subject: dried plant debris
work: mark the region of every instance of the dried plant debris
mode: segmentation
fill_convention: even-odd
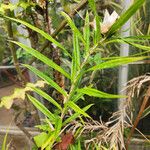
[[[122,109],[118,111],[113,113],[108,122],[104,123],[100,118],[100,121],[95,121],[90,119],[83,123],[78,121],[73,121],[70,125],[70,132],[72,131],[74,136],[78,131],[78,136],[76,137],[80,137],[81,133],[83,135],[88,135],[91,133],[97,134],[87,139],[88,136],[86,136],[85,145],[85,149],[89,149],[91,144],[96,145],[102,149],[106,149],[103,147],[109,147],[109,150],[114,150],[112,149],[119,150],[125,150],[125,131],[128,129],[133,127],[133,122],[132,124],[133,116],[133,98],[137,98],[138,99],[141,94],[145,94],[144,93],[140,91],[144,88],[146,92],[146,89],[150,81],[150,74],[147,74],[134,78],[127,83],[127,87],[124,89],[127,90],[127,96],[126,100]],[[145,138],[146,138],[137,128],[136,130]]]

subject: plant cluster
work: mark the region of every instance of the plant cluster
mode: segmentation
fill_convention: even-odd
[[[90,104],[82,108],[78,104],[82,101],[86,100],[85,95],[92,97],[96,97],[99,100],[107,98],[107,99],[126,98],[126,96],[111,94],[98,90],[93,82],[93,80],[97,71],[101,71],[108,68],[112,68],[132,62],[150,58],[146,56],[137,56],[121,57],[117,56],[113,57],[102,57],[102,52],[106,50],[109,45],[115,43],[125,43],[135,47],[137,47],[148,52],[150,48],[138,43],[139,42],[150,39],[150,35],[139,36],[121,37],[118,31],[135,13],[143,4],[146,0],[138,0],[124,13],[119,18],[115,11],[111,16],[106,10],[103,22],[98,14],[94,0],[87,0],[94,18],[92,22],[88,10],[86,13],[82,30],[79,30],[69,15],[64,12],[60,14],[64,17],[72,32],[72,50],[68,50],[65,46],[48,33],[22,20],[13,18],[5,15],[0,16],[7,20],[15,22],[23,25],[42,36],[63,53],[63,57],[71,64],[64,68],[37,50],[17,41],[9,40],[10,44],[16,44],[30,54],[49,67],[52,68],[63,75],[64,79],[64,84],[67,83],[67,86],[62,86],[49,76],[31,65],[23,64],[22,65],[34,73],[43,80],[42,84],[43,86],[43,82],[49,86],[54,88],[60,95],[59,100],[55,99],[39,87],[42,85],[37,83],[33,84],[26,84],[25,88],[15,91],[12,97],[3,97],[1,100],[1,105],[10,108],[12,105],[15,98],[25,99],[25,97],[40,111],[46,116],[42,124],[37,126],[42,132],[33,138],[37,147],[36,149],[41,148],[42,150],[59,149],[66,149],[70,147],[71,150],[78,149],[78,150],[83,149],[81,143],[84,141],[77,140],[83,137],[85,144],[85,148],[90,149],[125,149],[124,134],[125,129],[132,126],[129,101],[127,101],[122,110],[115,113],[106,124],[101,121],[95,121],[86,111],[91,108],[95,104]],[[54,109],[50,110],[36,98],[31,95],[28,91],[34,91],[54,106]],[[88,77],[88,82],[84,82],[86,77]],[[74,143],[77,143],[71,147],[70,145]],[[84,137],[85,133],[89,136]]]

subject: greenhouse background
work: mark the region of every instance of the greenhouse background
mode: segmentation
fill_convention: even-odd
[[[149,13],[150,0],[144,0],[106,0],[40,0],[36,1],[28,0],[5,0],[0,2],[0,100],[0,146],[2,150],[22,150],[43,149],[47,150],[52,149],[68,150],[93,149],[112,149],[116,150],[131,149],[148,150],[150,146],[150,110],[149,91],[150,71],[149,67],[150,63],[149,54],[150,17]],[[118,113],[125,111],[129,115],[123,116],[125,127],[112,133],[117,135],[123,129],[121,138],[125,139],[122,146],[122,140],[114,140],[112,135],[109,135],[105,130],[110,131],[117,122]],[[84,55],[84,50],[92,49],[93,47],[97,49],[87,57],[87,65],[83,65],[86,60],[87,51]],[[102,20],[107,19],[108,23],[105,27],[109,30],[105,33],[102,32]],[[114,11],[118,14],[117,19],[109,18],[105,18],[106,13],[106,9],[111,17]],[[115,32],[113,32],[113,25],[121,20],[125,20]],[[45,75],[40,75],[30,65],[51,78],[45,82]],[[90,75],[88,67],[94,68],[96,66],[103,69],[94,70]],[[70,116],[74,116],[73,120],[64,125],[63,124]],[[98,138],[103,131],[104,135],[108,135],[106,139]],[[47,60],[44,56],[50,58],[49,64],[44,62]],[[75,75],[83,67],[83,73]],[[102,67],[103,62],[111,67]],[[44,55],[34,53],[35,49]],[[71,79],[67,78],[70,71],[71,73]],[[48,110],[40,111],[43,106]],[[73,94],[71,93],[77,86],[77,90]],[[54,123],[53,117],[60,124]],[[52,117],[45,116],[47,113],[52,115]],[[129,58],[125,62],[121,58]],[[86,107],[90,107],[87,111],[83,111]],[[109,95],[105,95],[108,93],[114,94],[115,96]],[[34,84],[26,86],[29,82]],[[114,59],[118,60],[114,65]],[[132,99],[130,107],[129,99]],[[109,28],[111,21],[114,22]],[[127,96],[116,96],[117,94]],[[66,137],[70,140],[64,141]],[[57,136],[56,140],[52,135]],[[133,13],[131,16],[127,12]],[[97,90],[94,94],[92,90]],[[128,120],[127,116],[132,117]],[[126,13],[126,16],[120,17]],[[13,91],[17,88],[16,93]],[[89,91],[85,91],[86,87]],[[105,93],[97,93],[101,91]],[[90,122],[89,116],[92,118]],[[96,130],[95,126],[99,126]],[[47,93],[46,98],[44,93]],[[46,101],[47,97],[50,100]],[[11,98],[13,92],[15,93]],[[70,99],[71,102],[67,104]],[[65,92],[67,93],[65,98]],[[82,63],[78,66],[81,61]]]

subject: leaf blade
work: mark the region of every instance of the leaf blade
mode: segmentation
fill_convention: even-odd
[[[83,43],[85,44],[83,45],[86,45],[85,41],[81,33],[77,28],[74,23],[71,19],[65,12],[61,12],[62,16],[66,19],[73,32],[75,32]]]
[[[36,99],[30,95],[27,94],[28,99],[30,100],[35,107],[39,110],[47,117],[53,121],[55,121],[55,118],[53,114],[41,103]]]
[[[63,69],[58,65],[44,55],[39,52],[36,50],[27,46],[26,45],[19,42],[13,41],[10,42],[14,43],[24,49],[24,50],[32,55],[46,64],[54,69],[58,71],[68,78],[70,78],[70,75]]]
[[[129,8],[125,13],[121,15],[119,19],[114,23],[108,32],[107,36],[109,37],[110,36],[115,32],[123,25],[129,20],[131,16],[133,16],[134,13],[142,6],[145,1],[146,0],[136,0]]]
[[[92,67],[93,68],[88,69],[87,71],[99,70],[102,69],[111,68],[122,65],[137,61],[145,59],[147,57],[126,57],[124,58],[119,58],[111,60],[104,62]]]
[[[51,36],[42,30],[26,22],[19,19],[12,18],[7,16],[3,16],[6,18],[11,20],[22,24],[33,30],[37,32],[48,40],[53,43],[58,47],[62,49],[69,57],[70,55],[64,47]]]
[[[86,117],[91,118],[87,113],[73,102],[71,101],[69,101],[66,103],[67,105],[68,106],[76,112],[80,114],[81,114]]]
[[[50,96],[46,93],[40,89],[35,87],[31,87],[34,91],[35,92],[47,100],[59,109],[62,110],[61,106]]]
[[[81,89],[76,90],[79,92],[90,96],[102,98],[122,98],[126,96],[119,95],[109,94],[98,90],[93,88],[87,87],[85,87]]]
[[[23,66],[27,67],[27,68],[37,75],[45,81],[50,85],[56,89],[56,90],[62,94],[67,97],[67,94],[65,90],[60,87],[60,86],[49,77],[42,72],[35,68],[29,65],[25,64]]]

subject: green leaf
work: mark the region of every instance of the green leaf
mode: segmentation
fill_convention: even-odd
[[[146,108],[143,113],[141,117],[141,119],[142,119],[148,115],[150,114],[150,106]]]
[[[62,121],[60,117],[58,117],[56,118],[55,129],[55,138],[56,140],[59,135],[62,127]]]
[[[100,91],[99,90],[88,87],[84,87],[86,88],[78,89],[77,91],[84,94],[95,97],[104,98],[124,98],[125,96],[120,95],[116,95],[110,94]]]
[[[92,10],[94,13],[94,15],[97,15],[96,4],[95,5],[95,0],[88,0],[89,5]]]
[[[55,133],[53,132],[52,132],[49,137],[42,146],[41,149],[42,150],[44,150],[48,145],[50,150],[51,149],[54,142],[55,137]]]
[[[73,48],[74,46],[73,53],[72,62],[71,73],[71,77],[72,81],[73,81],[76,75],[76,74],[80,68],[80,53],[79,44],[78,37],[76,33],[72,34],[74,35],[73,38]]]
[[[95,16],[96,23],[96,27],[94,35],[95,33],[95,40],[94,38],[95,43],[93,44],[96,44],[100,41],[101,37],[101,31],[100,24],[100,20],[98,15]]]
[[[63,16],[67,21],[73,32],[77,34],[81,41],[82,41],[84,45],[86,45],[85,41],[81,33],[75,25],[73,21],[71,19],[65,12],[61,12],[61,13]]]
[[[71,100],[71,101],[76,102],[83,97],[84,94],[82,93],[78,93],[72,97]]]
[[[102,69],[111,68],[125,64],[126,64],[137,61],[145,59],[147,57],[123,57],[125,58],[120,58],[107,61],[99,64],[87,70],[87,71],[98,70]]]
[[[98,15],[96,8],[96,4],[94,0],[88,0],[89,4],[89,5],[94,13],[95,19],[94,17],[96,24],[96,28],[94,32],[94,44],[96,44],[100,41],[101,37],[101,33],[100,22],[101,21],[99,16]]]
[[[26,67],[34,73],[45,81],[51,86],[53,87],[59,92],[65,96],[67,96],[67,94],[65,90],[63,89],[55,82],[48,76],[44,74],[44,73],[33,67],[29,65],[26,64],[22,65]]]
[[[9,130],[8,128],[6,131],[6,133],[4,137],[3,142],[1,146],[1,150],[8,150],[9,147],[7,145],[7,141]]]
[[[110,36],[115,32],[129,20],[135,13],[143,4],[145,1],[146,0],[136,0],[125,13],[121,15],[119,19],[114,23],[108,32],[107,36],[109,37]]]
[[[82,76],[84,75],[85,71],[83,68],[81,71],[80,69],[80,72],[75,79],[74,84],[73,82],[73,86],[69,94],[70,99],[72,99],[72,98],[74,95],[81,82]]]
[[[59,109],[62,110],[61,106],[50,96],[46,93],[40,89],[38,88],[32,87],[33,90],[41,96],[47,100]]]
[[[145,46],[140,44],[134,43],[128,41],[124,41],[127,43],[137,48],[144,50],[150,50],[150,47],[149,46]]]
[[[63,123],[63,127],[66,123],[67,124],[72,121],[76,119],[76,118],[80,116],[80,113],[77,112],[75,113],[64,121]],[[81,109],[85,112],[87,111],[87,110],[93,106],[93,104],[90,104],[85,107]]]
[[[56,117],[55,122],[55,128],[53,132],[50,136],[45,142],[42,146],[42,149],[46,148],[47,146],[52,147],[53,145],[53,144],[59,136],[62,126],[62,121],[60,117]]]
[[[35,57],[40,60],[44,63],[56,70],[60,72],[65,76],[68,78],[70,78],[70,75],[62,68],[51,60],[36,50],[27,46],[26,45],[19,42],[13,41],[11,41],[11,42],[16,44],[22,48],[27,52],[29,53]]]
[[[68,106],[76,112],[83,115],[83,116],[91,118],[87,113],[73,102],[71,101],[69,101],[66,103],[67,105]]]
[[[54,44],[60,48],[69,56],[70,56],[70,55],[64,47],[51,36],[42,30],[24,21],[17,19],[6,16],[3,16],[6,18],[11,20],[22,24],[35,31],[41,35]]]
[[[55,121],[55,118],[53,114],[40,102],[36,99],[30,95],[27,95],[27,96],[34,106],[40,111],[47,117],[52,121]]]
[[[40,148],[48,138],[49,136],[47,133],[43,132],[38,135],[34,137],[34,140],[38,148]]]
[[[89,14],[87,10],[85,21],[84,30],[83,28],[84,38],[86,43],[85,52],[85,56],[88,54],[90,46],[90,27],[89,18]]]

